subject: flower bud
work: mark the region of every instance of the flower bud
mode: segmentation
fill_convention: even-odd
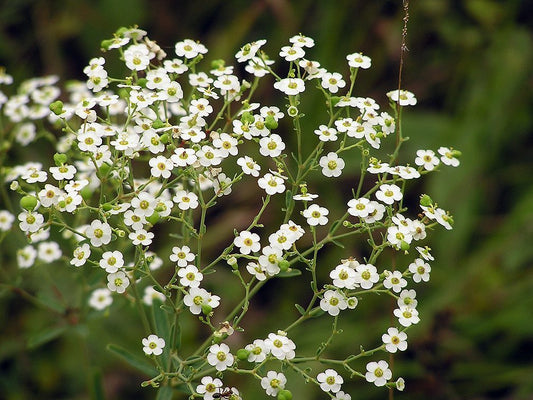
[[[162,120],[158,118],[152,123],[152,127],[153,129],[157,129],[161,128],[165,126],[165,124]]]
[[[156,211],[155,211],[148,217],[146,217],[146,219],[150,224],[154,225],[159,221],[160,217],[159,213]]]
[[[125,231],[121,229],[118,229],[115,231],[117,236],[122,238],[126,236],[126,232]]]
[[[37,205],[38,201],[36,197],[29,195],[25,196],[20,199],[20,204],[21,208],[25,209],[28,211],[33,211]]]
[[[252,114],[248,111],[245,111],[241,116],[241,121],[243,124],[250,123],[248,124],[254,123],[255,119]]]
[[[290,265],[290,263],[286,260],[281,260],[278,264],[279,267],[282,272],[284,272],[288,270]]]
[[[292,394],[289,390],[283,389],[279,391],[277,395],[277,400],[292,400]]]
[[[106,203],[102,204],[102,209],[105,211],[110,211],[113,207],[114,206],[110,203]]]
[[[160,140],[163,144],[168,144],[169,142],[170,137],[169,136],[167,133],[163,133],[165,134],[161,135]]]
[[[275,118],[271,115],[267,115],[267,116],[265,119],[265,126],[270,130],[276,129],[278,127],[278,123]]]
[[[201,308],[204,315],[208,315],[211,314],[212,311],[212,307],[207,304],[202,304]]]
[[[433,202],[431,198],[431,197],[426,194],[422,194],[420,197],[420,205],[426,207],[432,206]]]
[[[53,102],[49,105],[49,109],[55,114],[59,116],[60,115],[63,113],[63,102],[59,100]]]
[[[68,159],[67,155],[60,153],[55,153],[53,157],[55,165],[58,167],[59,167],[66,163]]]
[[[218,60],[213,60],[211,63],[211,68],[214,69],[220,69],[225,67],[225,61],[222,59],[216,59]]]
[[[10,189],[14,191],[18,190],[20,187],[20,185],[18,181],[12,181],[10,185]]]
[[[247,360],[248,357],[250,353],[250,351],[243,348],[242,348],[238,350],[237,349],[236,355],[239,360]]]
[[[400,249],[403,251],[408,251],[410,247],[409,243],[406,243],[408,242],[402,240],[400,244]]]
[[[145,78],[139,78],[136,83],[139,86],[143,88],[146,88],[147,79]]]

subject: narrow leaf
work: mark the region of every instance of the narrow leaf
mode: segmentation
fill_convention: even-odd
[[[299,304],[295,304],[295,306],[298,311],[301,315],[304,315],[305,313],[305,309],[301,306]]]
[[[170,400],[172,399],[173,391],[171,387],[167,386],[161,386],[158,390],[156,398],[156,400]]]
[[[50,328],[45,329],[34,335],[28,338],[27,346],[29,349],[33,349],[42,345],[50,341],[55,339],[61,335],[67,330],[67,326],[55,326]]]
[[[117,345],[113,344],[108,344],[107,349],[124,360],[131,366],[137,369],[150,376],[155,376],[158,374],[157,370],[144,359],[137,356],[131,353],[127,350]]]

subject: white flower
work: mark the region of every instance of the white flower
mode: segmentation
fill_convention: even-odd
[[[327,224],[328,220],[327,216],[330,212],[326,208],[318,206],[317,204],[312,204],[306,209],[301,214],[306,218],[309,225],[312,226],[323,225]]]
[[[195,193],[184,190],[178,190],[172,200],[179,205],[177,206],[182,210],[194,209],[198,207],[199,203],[198,201],[198,197]]]
[[[239,63],[244,62],[250,60],[255,57],[256,54],[260,47],[266,43],[266,40],[262,39],[247,44],[242,47],[235,55],[235,57]]]
[[[160,177],[167,179],[171,176],[171,172],[174,167],[173,161],[163,156],[158,156],[149,160],[149,164],[151,168],[150,172],[152,176],[157,178]]]
[[[283,258],[282,253],[282,249],[279,247],[269,246],[265,246],[262,250],[263,255],[259,256],[258,261],[261,267],[263,267],[270,276],[277,275],[280,271],[279,263]]]
[[[427,282],[430,278],[431,266],[423,260],[417,257],[414,262],[409,265],[409,270],[413,275],[413,281],[417,283],[421,281]]]
[[[342,391],[338,391],[333,399],[334,400],[351,400],[351,395]]]
[[[321,390],[325,392],[331,392],[335,393],[339,391],[343,382],[343,378],[333,369],[326,369],[326,371],[322,372],[317,375],[317,381],[319,382]]]
[[[42,261],[46,263],[50,263],[57,260],[62,257],[62,252],[57,242],[42,242],[38,244],[37,253],[37,257]]]
[[[314,131],[314,133],[318,136],[320,141],[326,142],[329,141],[336,141],[337,139],[337,131],[335,128],[331,127],[329,128],[325,125],[320,125],[319,128]]]
[[[348,55],[347,54],[346,58],[350,67],[355,68],[359,68],[366,69],[370,68],[371,64],[371,60],[370,57],[362,55],[361,53],[353,53]]]
[[[443,164],[455,167],[459,166],[460,162],[455,156],[452,150],[452,149],[445,147],[441,147],[438,149],[438,153],[441,154],[440,160],[444,163]]]
[[[326,156],[322,156],[320,159],[319,164],[322,168],[322,174],[327,177],[336,177],[340,176],[345,165],[344,160],[338,156],[335,152],[329,152]]]
[[[109,274],[107,277],[108,282],[107,286],[109,290],[115,292],[120,293],[124,293],[130,282],[125,272],[121,271],[117,271],[119,272]]]
[[[271,134],[270,136],[261,138],[259,142],[260,146],[260,154],[266,157],[278,157],[285,148],[285,144],[280,136],[276,134]]]
[[[169,257],[171,261],[176,262],[179,267],[184,267],[195,259],[195,254],[191,252],[189,246],[184,246],[180,247],[172,247],[172,253]]]
[[[249,262],[246,266],[247,271],[252,275],[258,280],[260,281],[264,281],[267,277],[266,272],[267,272],[266,268],[262,265],[254,262]]]
[[[293,36],[289,39],[289,42],[293,44],[293,46],[304,47],[313,47],[315,43],[313,39],[309,37],[299,34],[297,35]]]
[[[374,265],[370,264],[360,264],[355,267],[356,273],[356,283],[360,285],[364,289],[370,289],[373,285],[379,281],[379,274],[377,273],[377,269]]]
[[[320,308],[325,311],[329,313],[330,315],[335,316],[339,314],[341,310],[347,309],[347,304],[345,300],[343,295],[339,292],[335,290],[327,290],[324,294],[320,302]]]
[[[287,379],[283,373],[278,373],[275,371],[268,371],[266,376],[261,379],[261,384],[262,388],[266,391],[267,395],[273,396],[275,397],[281,389],[284,389]]]
[[[395,353],[397,350],[404,351],[406,350],[408,345],[406,339],[407,341],[407,334],[404,332],[399,332],[397,328],[391,327],[387,329],[387,333],[382,335],[382,341],[385,346],[386,350],[391,353]]]
[[[284,360],[285,359],[289,360],[295,357],[295,351],[294,351],[296,347],[293,341],[286,336],[284,332],[278,330],[278,334],[269,333],[268,338],[264,340],[265,345],[271,354],[275,357],[280,360]]]
[[[397,303],[400,308],[405,307],[407,307],[416,308],[417,304],[416,295],[416,291],[412,289],[408,290],[403,290],[400,294],[399,299],[398,297]]]
[[[97,310],[103,310],[113,303],[112,295],[111,291],[105,288],[100,288],[93,291],[90,296],[88,302],[89,306]]]
[[[401,291],[403,287],[407,286],[407,281],[402,277],[402,273],[399,271],[389,272],[391,271],[385,271],[385,278],[383,281],[384,288],[391,289],[398,294]]]
[[[13,224],[15,217],[9,211],[5,210],[0,210],[0,231],[4,231],[5,232],[10,230]]]
[[[238,247],[241,254],[250,254],[250,252],[255,252],[259,251],[260,247],[259,239],[260,239],[258,234],[247,231],[241,231],[238,236],[234,239],[234,244]]]
[[[204,376],[201,380],[201,384],[196,387],[196,392],[203,395],[203,400],[212,400],[214,399],[213,395],[219,392],[217,391],[222,388],[223,384],[221,380],[217,378],[213,378],[210,376]]]
[[[345,262],[335,267],[335,269],[330,272],[329,276],[333,281],[333,285],[338,288],[342,288],[353,289],[356,287],[356,273],[354,269],[350,266],[351,262]]]
[[[86,261],[91,254],[90,247],[87,243],[76,248],[73,253],[73,257],[70,262],[70,264],[75,266],[78,267],[83,265],[87,262]]]
[[[207,53],[207,48],[203,44],[194,41],[190,39],[186,39],[176,43],[175,46],[175,50],[176,54],[180,57],[184,57],[188,59],[194,58],[198,55]]]
[[[238,154],[238,140],[226,133],[222,133],[213,140],[213,144],[220,152],[222,157],[225,158],[229,155],[233,155],[234,156]]]
[[[154,237],[154,233],[146,231],[145,229],[140,229],[129,233],[128,237],[131,241],[132,239],[132,244],[135,245],[149,246],[152,242],[152,240]]]
[[[252,343],[245,346],[245,349],[249,351],[248,360],[250,362],[254,362],[259,363],[264,361],[269,351],[269,350],[263,339],[255,339]]]
[[[181,277],[180,282],[182,286],[189,287],[198,287],[203,278],[203,274],[199,271],[197,267],[193,265],[189,265],[185,267],[178,270],[178,275]]]
[[[19,267],[23,269],[31,267],[34,263],[37,256],[37,251],[30,245],[28,245],[23,248],[17,250],[17,263]]]
[[[415,163],[416,165],[423,166],[425,170],[430,171],[434,169],[440,162],[439,159],[432,150],[417,150],[416,154]]]
[[[430,252],[431,250],[432,249],[427,246],[423,247],[416,247],[416,249],[419,253],[422,258],[427,261],[434,261],[434,257],[432,256]]]
[[[369,362],[366,367],[367,371],[365,377],[368,382],[373,383],[377,386],[384,386],[388,380],[392,378],[392,371],[390,370],[387,361],[381,360],[377,362]]]
[[[409,306],[401,307],[393,311],[394,315],[398,318],[398,322],[404,327],[408,327],[414,324],[417,324],[420,320],[417,310]]]
[[[102,254],[102,258],[99,262],[100,267],[106,270],[107,273],[114,273],[124,266],[123,254],[119,251],[107,251]]]
[[[68,180],[73,179],[74,176],[77,171],[75,167],[71,165],[69,165],[63,164],[62,166],[58,167],[50,167],[49,169],[54,179],[59,180],[57,181],[64,180]]]
[[[165,340],[156,335],[152,334],[145,338],[142,339],[143,350],[146,355],[161,355],[165,346]]]
[[[391,184],[381,184],[378,190],[375,194],[376,198],[386,204],[390,205],[397,201],[401,200],[403,196],[401,190],[397,185]]]
[[[229,346],[224,343],[219,344],[214,344],[209,348],[209,352],[207,356],[207,360],[209,364],[213,366],[219,371],[223,371],[233,364],[234,360],[234,356],[230,352]]]
[[[187,295],[185,295],[183,300],[185,305],[189,307],[191,313],[197,315],[202,311],[202,306],[210,307],[211,308],[215,308],[219,305],[220,297],[212,294],[202,288],[192,287]]]
[[[392,101],[397,102],[398,102],[398,97],[399,97],[399,103],[402,106],[411,105],[415,105],[417,104],[417,100],[414,94],[406,90],[400,90],[400,92],[399,96],[398,95],[398,90],[394,90],[389,92],[388,91],[387,95]]]
[[[348,207],[348,213],[351,215],[362,218],[366,218],[366,217],[375,210],[372,203],[369,199],[365,198],[360,198],[358,199],[352,199],[347,203]]]
[[[266,173],[263,177],[258,179],[258,186],[265,190],[267,194],[272,195],[278,193],[282,193],[285,191],[285,187],[283,178],[274,175],[270,173]]]
[[[337,93],[339,89],[345,87],[346,83],[342,78],[341,74],[336,72],[330,73],[328,72],[321,76],[321,83],[322,87],[332,93]]]
[[[287,61],[294,61],[301,58],[305,56],[305,51],[299,46],[294,45],[292,46],[286,46],[282,47],[280,52],[279,55],[285,59]]]
[[[305,84],[303,80],[298,78],[286,78],[274,83],[274,88],[279,90],[288,95],[297,95],[305,90]]]
[[[42,226],[44,222],[44,216],[36,212],[22,211],[18,216],[19,222],[19,227],[23,232],[28,233],[37,232]]]
[[[259,176],[260,166],[260,165],[255,162],[252,158],[248,156],[244,156],[237,159],[237,163],[242,169],[245,174],[250,175],[255,177]]]
[[[110,225],[99,220],[93,220],[90,225],[85,232],[86,235],[90,240],[92,246],[97,247],[108,244],[111,240],[111,229]]]

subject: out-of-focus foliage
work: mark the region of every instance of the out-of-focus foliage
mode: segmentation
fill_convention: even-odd
[[[524,1],[468,0],[428,0],[411,2],[403,86],[417,94],[419,105],[405,113],[404,130],[413,140],[405,144],[408,151],[451,144],[463,152],[462,167],[427,180],[423,191],[439,199],[440,205],[453,212],[456,222],[453,234],[436,231],[432,279],[426,290],[420,290],[422,323],[410,331],[408,352],[397,356],[396,373],[407,377],[406,393],[395,393],[396,399],[527,399],[533,394],[533,317],[533,245],[533,79],[531,74],[533,62],[533,16]],[[268,39],[267,51],[274,52],[286,43],[288,37],[299,32],[317,39],[314,53],[331,70],[345,71],[344,55],[359,50],[372,57],[373,67],[358,78],[359,93],[369,94],[384,104],[385,92],[396,87],[401,35],[402,12],[401,1],[365,1],[207,0],[202,2],[151,0],[78,0],[56,1],[5,0],[0,10],[0,63],[18,80],[54,72],[65,79],[83,79],[82,69],[94,55],[101,40],[109,37],[120,25],[137,24],[171,52],[176,41],[188,37],[201,40],[210,50],[208,57],[213,59],[234,54],[244,42],[261,38]],[[10,399],[40,398],[99,399],[100,392],[110,399],[151,398],[155,392],[138,388],[143,376],[125,367],[114,355],[103,351],[106,344],[123,338],[135,313],[125,302],[119,318],[107,320],[105,325],[76,321],[76,293],[68,288],[72,283],[54,265],[24,282],[9,282],[16,266],[4,253],[9,246],[20,246],[13,237],[1,246],[2,280],[21,289],[0,291],[0,397]],[[376,333],[387,328],[389,321],[381,321],[370,313],[349,325],[347,320],[341,328],[352,331],[358,342],[375,345]],[[357,399],[383,398],[385,393],[361,382],[346,388]],[[264,307],[279,307],[280,313],[293,311],[293,305],[265,294]],[[39,293],[41,304],[28,303],[24,291]],[[313,398],[304,386],[292,389],[298,398]],[[120,344],[124,347],[138,348],[138,342]],[[309,124],[313,126],[312,113],[313,105],[309,105]],[[336,346],[350,346],[347,337]],[[306,326],[306,336],[316,332]],[[368,320],[368,328],[357,325]]]

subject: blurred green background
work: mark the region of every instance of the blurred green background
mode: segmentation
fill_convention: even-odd
[[[421,188],[455,216],[455,231],[438,230],[433,233],[432,246],[435,257],[430,284],[419,292],[422,323],[409,331],[409,350],[397,356],[395,376],[402,375],[407,379],[407,392],[394,394],[396,399],[533,399],[533,81],[531,72],[533,63],[532,8],[520,0],[428,0],[411,2],[403,86],[417,94],[419,104],[404,113],[404,132],[412,138],[403,150],[413,153],[416,149],[452,146],[464,152],[461,167],[428,176]],[[85,79],[81,71],[91,57],[99,56],[99,41],[110,37],[119,26],[137,24],[170,53],[175,42],[184,38],[198,39],[209,48],[208,59],[224,57],[228,61],[244,42],[264,38],[268,40],[266,50],[273,56],[289,37],[300,32],[314,38],[317,44],[310,54],[330,71],[346,71],[344,55],[360,50],[373,59],[372,68],[358,76],[356,95],[370,96],[386,105],[385,93],[396,87],[403,12],[400,1],[375,0],[369,1],[205,0],[201,2],[150,0],[68,0],[58,1],[4,0],[0,8],[0,62],[16,80],[53,73],[65,79]],[[154,391],[138,388],[143,377],[103,350],[107,342],[128,337],[121,322],[131,311],[124,306],[121,318],[92,326],[90,320],[79,326],[74,321],[67,327],[75,332],[28,348],[30,336],[59,319],[69,320],[63,309],[44,312],[13,291],[2,292],[0,299],[0,399],[87,399],[95,395],[91,382],[104,375],[104,391],[109,399],[150,398]],[[354,399],[387,398],[387,392],[360,381],[346,387]],[[58,287],[71,284],[53,270],[50,277]],[[42,280],[25,275],[28,290],[38,287]],[[362,317],[342,327],[360,332]],[[303,389],[295,398],[316,398]],[[368,315],[370,327],[385,328]],[[137,338],[131,338],[124,346],[138,347]],[[278,299],[279,307],[292,307]],[[3,265],[8,272],[16,267]],[[94,365],[104,365],[100,373]]]

